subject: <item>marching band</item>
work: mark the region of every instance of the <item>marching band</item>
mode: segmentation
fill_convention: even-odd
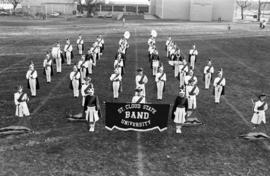
[[[168,60],[168,64],[172,66],[174,78],[180,83],[176,88],[179,93],[175,100],[172,111],[173,122],[176,123],[176,133],[182,133],[182,127],[186,121],[197,108],[197,97],[200,91],[198,84],[198,79],[195,75],[195,65],[198,55],[198,51],[194,43],[192,49],[188,51],[188,56],[186,57],[184,53],[173,40],[172,37],[169,37],[165,44],[166,55]],[[93,68],[102,57],[104,50],[104,40],[102,36],[98,35],[96,40],[87,51],[86,56],[84,53],[84,42],[81,33],[76,42],[78,54],[81,60],[74,64],[73,69],[69,75],[70,83],[70,87],[73,91],[73,97],[78,98],[81,92],[83,112],[73,117],[86,119],[89,124],[89,131],[93,132],[95,128],[95,123],[100,119],[100,109],[99,98],[95,95],[94,86],[90,77],[94,72]],[[148,49],[148,56],[149,62],[157,89],[157,100],[162,100],[164,96],[166,84],[168,77],[164,70],[164,66],[157,50],[156,43],[157,32],[152,29],[151,36],[147,41]],[[119,93],[123,91],[122,87],[122,83],[125,71],[126,62],[129,45],[128,41],[130,37],[129,31],[126,31],[123,36],[119,41],[119,45],[113,66],[113,72],[108,79],[111,81],[113,99],[119,99]],[[53,72],[53,62],[56,63],[56,73],[62,72],[62,65],[65,59],[68,66],[71,62],[74,56],[71,41],[67,39],[62,53],[61,46],[59,42],[52,48],[51,52],[47,52],[43,64],[44,73],[47,83],[51,83]],[[222,69],[218,72],[217,77],[213,78],[214,74],[214,67],[211,60],[209,60],[203,70],[203,75],[204,87],[206,90],[210,89],[212,78],[213,84],[214,103],[219,104],[221,97],[225,92],[226,80]],[[148,81],[148,77],[144,72],[143,68],[138,68],[135,78],[135,94],[132,98],[131,103],[146,103],[146,89]],[[22,117],[30,115],[27,103],[29,99],[26,93],[23,92],[23,87],[19,85],[17,91],[14,95],[14,102],[16,106],[15,116]],[[265,115],[265,111],[269,108],[265,100],[266,96],[263,94],[259,96],[259,100],[255,102],[253,107],[254,113],[250,122],[256,126],[262,123],[266,124]],[[37,89],[39,89],[38,74],[32,62],[26,74],[27,84],[33,98],[37,95]]]

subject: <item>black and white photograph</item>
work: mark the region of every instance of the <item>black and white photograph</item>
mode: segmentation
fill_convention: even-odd
[[[0,176],[270,176],[270,112],[268,108],[270,92],[270,10],[270,0],[0,0]]]

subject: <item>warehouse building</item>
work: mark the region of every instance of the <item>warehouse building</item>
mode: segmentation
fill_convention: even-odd
[[[226,21],[232,21],[234,17],[234,13],[236,6],[236,0],[151,0],[150,10],[151,14],[155,15],[162,19],[174,19],[192,21],[215,21],[219,20]]]

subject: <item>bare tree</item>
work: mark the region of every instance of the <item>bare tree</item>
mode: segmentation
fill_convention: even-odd
[[[74,1],[77,5],[77,9],[79,13],[83,13],[83,5],[84,5],[81,0],[74,0]]]
[[[251,4],[252,3],[248,0],[237,0],[237,2],[236,0],[237,4],[241,9],[241,18],[243,21],[244,17],[244,9],[250,6]]]
[[[7,1],[13,5],[13,12],[15,15],[15,10],[17,6],[21,1],[22,0],[9,0]]]
[[[95,14],[97,8],[100,4],[104,4],[105,2],[105,0],[84,0],[85,4],[81,2],[83,1],[79,0],[78,4],[80,9],[83,10],[84,8],[84,6],[87,10],[87,16],[91,16]]]
[[[258,1],[258,10],[257,17],[257,21],[260,21],[261,17],[262,11],[266,6],[266,5],[270,3],[269,1],[259,0]]]

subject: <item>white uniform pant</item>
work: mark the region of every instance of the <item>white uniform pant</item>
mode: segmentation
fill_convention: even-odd
[[[190,65],[192,68],[193,70],[195,67],[195,61],[196,57],[192,55],[191,54],[190,61]]]
[[[72,80],[73,91],[74,97],[79,97],[79,80],[75,79]]]
[[[85,100],[85,96],[82,96],[82,105],[84,108]]]
[[[51,71],[51,66],[46,66],[48,67],[45,67],[46,78],[47,82],[51,82],[51,73],[52,69]]]
[[[205,79],[205,89],[209,89],[211,80],[211,73],[208,73],[204,75]]]
[[[84,78],[85,80],[86,74],[86,70],[87,68],[82,67],[80,74],[81,72],[81,82],[84,83],[85,82]]]
[[[163,95],[164,83],[165,85],[164,81],[159,81],[155,84],[157,84],[157,99],[161,100]]]
[[[71,52],[68,52],[67,50],[66,55],[67,65],[71,65]]]
[[[92,74],[93,67],[93,63],[90,61],[89,60],[88,69],[88,73],[91,74]]]
[[[252,118],[251,121],[253,124],[261,124],[263,121],[264,125],[266,122],[265,111],[258,111],[258,113],[254,113]]]
[[[153,66],[152,72],[153,70],[153,75],[154,77],[157,73],[159,64],[159,61],[156,61],[156,60],[152,62],[152,68]]]
[[[81,56],[83,53],[82,49],[82,45],[78,45],[78,47],[79,51],[78,51]]]
[[[100,60],[101,59],[101,55],[99,51],[96,55],[97,56],[97,60]]]
[[[197,108],[196,101],[196,95],[192,95],[188,96],[188,108],[189,110],[193,110]]]
[[[32,96],[36,96],[36,79],[33,79],[29,78],[29,82],[31,94]]]
[[[94,123],[99,120],[98,113],[98,111],[96,111],[96,107],[95,106],[93,107],[87,107],[87,110],[85,112],[86,116],[86,120],[91,123],[91,122]]]
[[[120,83],[119,81],[113,81],[112,85],[113,87],[113,96],[114,98],[118,98],[119,97],[119,93]]]
[[[119,81],[113,81],[113,98],[118,98],[119,97],[119,93],[120,83]]]
[[[30,115],[28,107],[26,102],[20,102],[16,107],[15,117],[16,116],[20,117],[29,116]]]
[[[177,77],[179,73],[179,64],[174,64],[174,76]],[[178,62],[178,61],[177,60],[177,62]]]
[[[218,85],[213,89],[215,90],[214,93],[215,99],[215,103],[220,103],[220,99],[223,87],[219,85]]]
[[[152,71],[153,71],[153,75],[154,77],[157,73],[158,69],[158,67],[154,67],[154,65]]]
[[[178,78],[180,79],[179,82],[179,87],[181,87],[185,85],[185,72],[183,71],[182,70],[179,74],[180,77]]]
[[[56,58],[56,72],[61,72],[62,70],[62,59],[60,58]]]
[[[98,55],[94,54],[93,55],[93,65],[96,66],[97,57],[96,56]]]
[[[174,117],[174,122],[178,124],[182,124],[185,123],[186,119],[185,120],[186,113],[185,108],[183,108],[177,107],[175,113],[174,111],[175,119]]]

